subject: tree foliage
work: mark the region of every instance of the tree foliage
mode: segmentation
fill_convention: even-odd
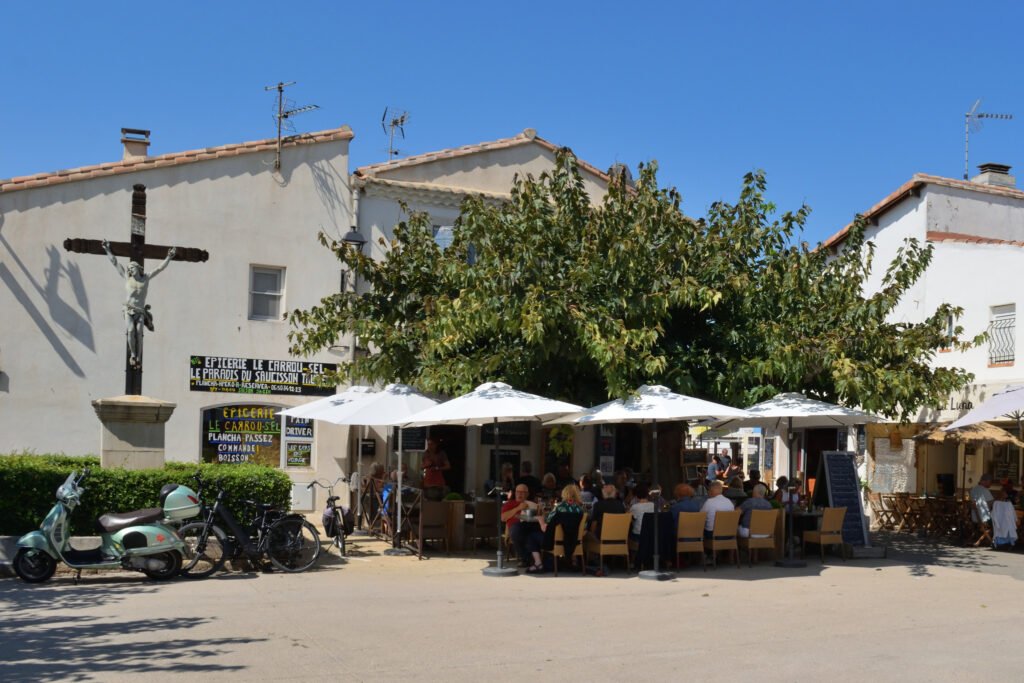
[[[961,311],[944,305],[919,324],[891,322],[895,305],[927,268],[932,248],[909,241],[889,267],[877,293],[863,296],[872,268],[873,246],[864,241],[863,223],[858,219],[838,256],[796,243],[809,209],[776,216],[775,207],[764,199],[765,179],[761,172],[747,175],[736,204],[716,203],[701,221],[683,215],[677,191],[658,187],[655,164],[641,167],[635,187],[616,175],[599,203],[587,196],[574,156],[564,149],[551,172],[515,180],[509,201],[498,204],[478,196],[466,199],[454,228],[454,242],[443,251],[434,240],[428,215],[413,213],[395,227],[382,260],[373,260],[340,241],[320,239],[366,286],[365,293],[334,293],[309,310],[292,312],[292,354],[307,355],[335,344],[341,335],[352,331],[372,352],[340,367],[339,381],[403,381],[433,392],[456,395],[488,380],[502,380],[524,390],[587,404],[627,394],[643,383],[661,383],[687,393],[743,405],[788,390],[901,416],[939,402],[971,378],[961,370],[933,368],[928,362],[940,347],[971,343],[946,337],[946,318]]]

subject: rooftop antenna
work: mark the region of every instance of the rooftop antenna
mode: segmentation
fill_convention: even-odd
[[[969,150],[969,134],[971,131],[976,132],[980,131],[982,126],[982,120],[987,119],[1010,120],[1013,118],[1012,114],[997,114],[978,112],[981,102],[979,98],[965,115],[965,165],[963,179],[968,181],[969,177],[968,148]]]
[[[294,101],[284,99],[284,87],[294,86],[297,82],[280,82],[275,85],[265,87],[265,91],[276,90],[278,94],[276,110],[274,116],[277,126],[277,139],[274,169],[280,171],[280,166],[282,143],[282,129],[286,130],[291,133],[295,133],[295,129],[289,118],[293,116],[318,109],[319,105],[308,105],[296,108]]]
[[[397,109],[386,107],[382,116],[381,124],[384,132],[388,137],[388,160],[400,154],[400,150],[394,148],[394,144],[396,130],[400,134],[402,139],[405,140],[404,126],[407,122],[410,116],[408,112],[402,111]]]

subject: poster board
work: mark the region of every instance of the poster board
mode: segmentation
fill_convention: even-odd
[[[914,463],[914,452],[915,442],[910,439],[902,439],[900,448],[893,448],[889,438],[874,438],[874,466],[871,472],[870,485],[872,492],[885,493],[916,492],[916,467]]]
[[[826,505],[830,507],[847,507],[842,530],[844,542],[854,546],[870,546],[860,490],[860,480],[856,472],[855,453],[848,451],[824,451],[819,461],[814,499],[815,505]]]

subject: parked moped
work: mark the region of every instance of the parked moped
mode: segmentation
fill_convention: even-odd
[[[180,520],[195,516],[200,510],[199,499],[191,489],[175,484],[165,485],[160,492],[160,507],[121,513],[106,513],[96,521],[101,543],[98,548],[83,550],[72,548],[70,542],[70,516],[85,490],[81,485],[89,472],[87,468],[81,475],[73,471],[56,492],[57,502],[43,521],[40,529],[29,533],[17,540],[19,549],[13,563],[16,574],[28,583],[44,582],[53,575],[59,561],[78,571],[76,582],[83,569],[128,569],[141,571],[152,579],[163,580],[176,576],[181,566],[184,544],[172,528],[164,524],[161,520]]]

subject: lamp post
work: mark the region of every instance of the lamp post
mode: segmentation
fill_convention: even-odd
[[[362,496],[361,455],[362,441],[358,439],[355,451],[357,476],[356,485],[357,500],[356,513],[360,532],[362,532]],[[350,231],[343,236],[343,243],[353,247],[361,254],[367,241],[365,237],[360,233],[356,225],[352,225]],[[350,363],[354,363],[356,356],[357,337],[353,331],[351,340],[350,357]],[[352,290],[354,294],[358,291],[357,271],[352,269]],[[367,437],[367,427],[363,426],[363,439]]]

